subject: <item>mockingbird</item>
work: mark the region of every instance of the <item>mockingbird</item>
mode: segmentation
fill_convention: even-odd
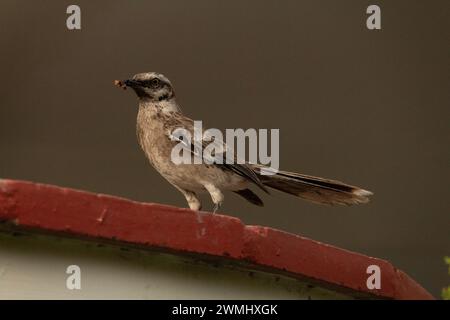
[[[219,209],[224,200],[223,191],[229,190],[239,195],[255,205],[263,206],[263,202],[249,187],[253,184],[268,194],[268,187],[320,204],[334,205],[338,204],[349,205],[368,202],[372,192],[337,181],[292,172],[280,171],[273,175],[262,175],[263,166],[249,163],[175,164],[171,159],[171,152],[174,146],[180,142],[174,140],[171,134],[175,129],[182,128],[193,133],[194,121],[183,114],[175,98],[174,90],[171,83],[164,75],[152,72],[136,74],[130,79],[122,81],[115,80],[115,84],[125,89],[131,87],[137,95],[139,103],[139,109],[137,117],[137,139],[145,155],[155,169],[170,183],[184,195],[190,208],[194,210],[201,210],[201,202],[196,194],[208,191],[214,204],[214,213]],[[194,158],[198,156],[192,148],[188,148]],[[227,157],[226,150],[222,156]]]

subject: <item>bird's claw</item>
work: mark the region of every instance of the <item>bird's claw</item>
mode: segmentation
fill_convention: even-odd
[[[217,212],[220,208],[222,204],[223,203],[215,203],[213,209],[213,214]]]

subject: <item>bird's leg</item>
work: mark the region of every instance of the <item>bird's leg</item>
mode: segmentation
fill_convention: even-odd
[[[220,189],[219,189],[215,186],[212,184],[205,184],[204,186],[209,193],[214,204],[213,211],[213,213],[216,213],[220,208],[224,200],[224,196]]]
[[[215,203],[213,209],[213,214],[217,212],[220,208],[222,204],[222,202],[218,202],[220,203]]]
[[[188,199],[187,199],[190,209],[196,211],[200,211],[202,207],[200,200],[195,195],[192,198]]]
[[[176,186],[175,186],[185,197],[188,203],[190,209],[193,210],[197,211],[201,210],[202,205],[196,194],[194,192],[187,190],[185,190]]]

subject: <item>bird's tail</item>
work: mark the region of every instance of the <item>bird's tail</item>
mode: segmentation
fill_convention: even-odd
[[[259,178],[264,185],[274,189],[288,193],[315,203],[331,205],[349,205],[369,202],[369,198],[373,193],[364,189],[343,183],[344,182],[290,172],[283,171],[279,171],[275,174],[271,175],[262,175],[260,171],[262,167],[256,165],[254,168]]]

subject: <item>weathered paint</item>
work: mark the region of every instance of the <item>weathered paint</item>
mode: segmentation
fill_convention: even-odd
[[[0,180],[0,221],[4,222],[3,229],[12,229],[90,239],[97,242],[107,241],[122,246],[137,246],[150,250],[159,250],[168,251],[178,255],[192,254],[203,259],[227,260],[236,264],[244,263],[257,270],[262,270],[275,274],[288,276],[312,284],[356,297],[375,297],[391,299],[432,299],[431,295],[418,284],[401,271],[396,269],[387,261],[362,255],[274,229],[260,226],[246,226],[238,219],[228,216],[199,212],[156,204],[140,203],[116,197],[91,193],[53,186],[12,180]],[[369,289],[366,285],[367,275],[366,270],[369,265],[376,265],[380,267],[382,278],[382,289]]]

